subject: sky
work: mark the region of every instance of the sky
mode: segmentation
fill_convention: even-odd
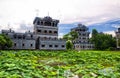
[[[0,30],[3,29],[7,29],[11,28],[17,31],[23,32],[23,29],[28,28],[32,28],[33,24],[32,26],[33,21],[36,16],[42,17],[50,15],[53,19],[58,19],[60,20],[60,24],[69,23],[80,22],[86,25],[88,25],[105,21],[113,19],[120,18],[120,0],[0,0]]]

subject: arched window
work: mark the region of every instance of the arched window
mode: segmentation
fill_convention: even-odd
[[[37,21],[37,25],[40,25],[40,21]]]
[[[41,21],[41,25],[43,25],[43,21]]]

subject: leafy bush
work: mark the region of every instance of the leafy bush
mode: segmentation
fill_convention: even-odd
[[[68,50],[73,49],[73,45],[72,41],[68,40],[66,43],[66,47]]]

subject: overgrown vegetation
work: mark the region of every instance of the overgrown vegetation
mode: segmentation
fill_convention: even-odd
[[[7,49],[13,46],[11,45],[13,44],[11,39],[7,36],[3,34],[0,34],[0,49]]]
[[[113,52],[107,51],[71,51],[73,50],[65,51],[38,51],[32,50],[34,51],[20,50],[16,51],[12,50],[10,51],[0,51],[0,78],[68,78],[76,75],[80,77],[78,78],[119,78],[120,76],[120,54],[119,52],[111,51]]]

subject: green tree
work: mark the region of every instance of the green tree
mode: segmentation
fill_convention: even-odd
[[[66,44],[66,48],[69,49],[73,49],[73,45],[72,41],[77,38],[78,38],[78,33],[76,31],[72,31],[67,34],[63,36],[63,39],[67,40]]]
[[[97,34],[98,36],[98,31],[95,29],[93,29],[92,32],[92,38],[89,40],[95,44],[96,38]]]
[[[66,47],[68,50],[73,49],[73,44],[71,40],[68,40],[66,43]]]
[[[70,34],[73,41],[75,39],[78,38],[78,33],[75,31],[71,31]]]
[[[63,37],[63,39],[67,40],[71,40],[71,37],[69,33],[67,35],[66,33]]]
[[[98,34],[98,31],[95,29],[93,29],[92,32],[92,36],[93,38],[97,36],[96,35]]]
[[[2,49],[2,48],[6,43],[6,41],[2,35],[0,33],[0,49]]]
[[[95,49],[100,50],[104,50],[112,48],[115,48],[116,46],[116,41],[114,37],[112,37],[112,35],[107,34],[103,34],[102,32],[102,34],[97,32],[97,30],[93,29],[92,34],[91,43],[92,41],[95,45]]]
[[[3,34],[0,34],[0,49],[6,49],[12,47],[12,43],[11,39],[7,36]]]
[[[78,33],[76,31],[72,31],[70,32],[62,37],[64,38],[62,39],[69,40],[73,40],[77,38],[78,38]]]
[[[118,46],[120,46],[120,37],[118,40]]]

